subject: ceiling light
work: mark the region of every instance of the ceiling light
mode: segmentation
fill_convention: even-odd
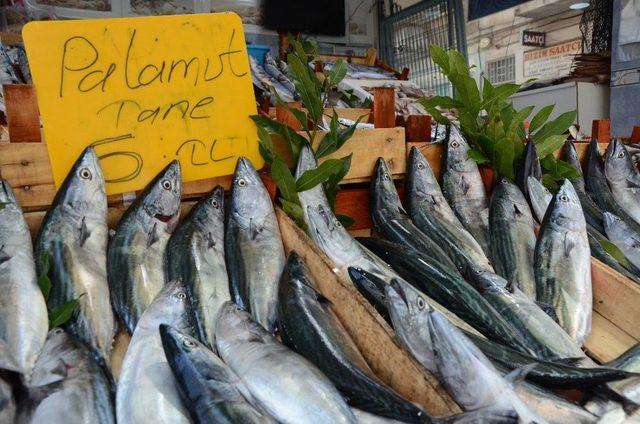
[[[570,9],[577,10],[585,9],[585,8],[589,7],[589,2],[577,2],[570,5]]]

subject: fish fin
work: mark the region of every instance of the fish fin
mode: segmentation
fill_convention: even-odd
[[[553,306],[547,303],[539,301],[535,301],[535,304],[541,309],[550,317],[556,322],[558,322],[558,318],[554,308]]]
[[[510,372],[506,375],[504,377],[512,386],[516,386],[521,383],[532,370],[536,367],[537,363],[531,363],[524,366],[515,369]]]
[[[514,294],[516,289],[515,278],[512,278],[508,280],[506,286],[505,284],[505,289],[510,293]]]
[[[5,245],[1,245],[3,246],[0,246],[0,264],[1,264],[11,259],[11,256],[5,252],[4,247],[5,249]]]
[[[216,246],[215,240],[214,240],[211,232],[208,232],[207,237],[207,248],[210,249]]]
[[[81,246],[83,246],[86,241],[89,237],[90,235],[90,231],[89,231],[85,221],[85,217],[83,217],[79,228],[79,237],[78,235],[80,247]]]
[[[317,300],[323,308],[328,308],[326,307],[332,306],[332,302],[330,300],[320,293],[316,291],[316,296]]]
[[[29,401],[35,403],[33,404],[38,404],[54,392],[58,391],[64,383],[65,379],[52,382],[45,385],[35,386],[28,388],[28,395]]]
[[[159,238],[157,234],[157,223],[154,222],[153,226],[149,232],[147,242],[147,247],[149,247],[159,240]]]
[[[516,204],[514,204],[513,207],[514,207],[514,211],[515,215],[519,216],[523,214],[521,210],[520,210]]]
[[[575,245],[572,241],[568,239],[568,233],[565,233],[563,242],[564,252],[565,257],[569,257]]]
[[[577,366],[581,364],[581,362],[586,358],[582,357],[571,357],[569,358],[560,358],[552,360],[552,362],[564,365],[573,366]]]

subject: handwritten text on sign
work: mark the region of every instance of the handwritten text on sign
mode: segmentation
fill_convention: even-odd
[[[101,160],[109,194],[140,189],[174,158],[181,162],[185,182],[233,173],[237,156],[246,155],[258,166],[263,165],[257,147],[256,129],[249,117],[256,111],[245,41],[241,22],[237,14],[216,14],[73,21],[33,22],[24,27],[23,35],[36,89],[55,182],[58,188],[77,157],[86,146],[93,145]]]

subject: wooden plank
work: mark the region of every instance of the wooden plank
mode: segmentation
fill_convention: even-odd
[[[122,364],[127,349],[131,339],[131,337],[126,331],[121,329],[115,334],[113,349],[111,353],[110,361],[110,365],[112,373],[117,382],[119,377]]]
[[[600,119],[598,120],[593,120],[592,125],[592,137],[600,142],[608,143],[611,139],[610,128],[610,123],[611,123],[610,119]]]
[[[640,296],[640,286],[602,263],[596,259],[592,257],[593,308],[609,321],[636,339],[640,340]]]
[[[395,88],[391,87],[375,87],[373,90],[374,99],[373,112],[373,121],[375,128],[394,128],[396,119],[395,114]]]
[[[0,32],[0,42],[5,45],[15,45],[22,44],[23,42],[22,37],[20,33],[4,32]]]
[[[287,107],[278,105],[275,108],[275,119],[282,123],[286,124],[290,127],[295,131],[299,131],[303,129],[302,125],[290,111]],[[293,102],[288,102],[287,106],[292,109],[302,110],[302,101],[295,101]],[[306,124],[305,129],[309,127]]]
[[[346,276],[335,274],[332,270],[333,266],[329,259],[319,250],[302,230],[281,210],[277,209],[278,220],[286,252],[296,251],[305,261],[321,293],[332,302],[336,314],[349,333],[376,375],[405,398],[424,406],[430,414],[441,416],[459,412],[459,408],[440,384],[437,379],[420,366],[407,351],[400,346],[392,330],[373,308],[357,291]]]
[[[39,114],[34,86],[27,84],[4,84],[3,88],[9,134],[10,139],[12,143],[33,142],[42,142],[41,135]]]
[[[0,144],[0,176],[7,181],[14,187],[29,185],[53,184],[53,180],[51,168],[45,143],[10,143],[6,144]]]
[[[333,117],[333,112],[335,111],[339,118],[343,118],[355,121],[360,118],[362,123],[369,123],[371,118],[371,109],[365,108],[325,108],[323,112],[324,116],[328,118]],[[269,117],[276,119],[276,107],[269,107]]]
[[[431,124],[432,118],[428,115],[409,115],[406,120],[405,129],[407,142],[431,142]]]
[[[586,353],[597,362],[601,363],[609,361],[617,357],[629,348],[639,342],[630,335],[622,330],[598,313],[594,311],[592,318],[592,330],[584,345]]]

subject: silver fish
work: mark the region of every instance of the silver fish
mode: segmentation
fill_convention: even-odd
[[[35,365],[30,386],[27,389],[27,399],[19,405],[18,422],[38,423],[42,422],[59,424],[72,423],[115,423],[114,409],[111,390],[108,380],[85,345],[70,334],[59,328],[49,331],[44,348]]]
[[[571,337],[581,346],[591,330],[592,296],[590,251],[585,219],[577,193],[569,181],[565,180],[558,192],[554,195],[542,225],[537,241],[534,260],[537,292],[537,300],[554,308],[560,324]]]
[[[341,395],[324,374],[310,362],[282,345],[277,339],[252,320],[249,314],[233,303],[227,302],[221,307],[216,324],[216,347],[222,359],[238,376],[251,393],[258,404],[269,414],[280,423],[356,423],[355,417]]]
[[[469,145],[456,126],[452,124],[445,154],[445,167],[443,175],[443,193],[452,208],[462,223],[478,242],[485,253],[489,253],[488,212],[488,201],[485,189],[477,164],[468,157]]]
[[[496,272],[520,289],[527,296],[532,299],[536,299],[536,287],[533,263],[536,240],[533,217],[526,199],[518,187],[506,179],[501,179],[494,189],[491,200],[489,218],[492,255]]]
[[[191,324],[188,295],[181,282],[175,281],[166,284],[141,316],[124,357],[117,388],[116,405],[117,422],[121,424],[130,423],[189,423],[189,413],[182,402],[176,382],[166,358],[159,332],[159,324],[167,324],[183,332],[190,333]]]
[[[166,245],[179,219],[181,190],[181,175],[180,166],[177,161],[173,161],[151,181],[124,214],[117,225],[115,234],[108,244],[108,275],[114,308],[127,329],[132,334],[140,317],[165,284],[164,258]]]
[[[181,279],[194,302],[193,309],[195,314],[198,336],[201,341],[210,347],[214,346],[214,337],[215,321],[219,307],[226,301],[230,300],[229,282],[225,262],[224,237],[224,189],[218,186],[196,204],[187,216],[178,225],[169,240],[166,251],[167,278],[171,281]]]
[[[35,253],[37,258],[42,258],[46,254],[50,261],[49,275],[52,287],[48,301],[51,310],[73,299],[79,299],[79,310],[66,326],[69,331],[99,353],[103,360],[108,364],[115,328],[115,322],[111,306],[109,288],[107,280],[107,264],[106,257],[108,236],[107,219],[107,201],[104,177],[94,150],[90,147],[85,149],[68,174],[45,217],[36,242]],[[38,274],[43,273],[42,264],[38,259],[37,264]]]
[[[284,249],[273,204],[266,189],[254,167],[247,158],[241,157],[237,162],[233,180],[230,205],[226,225],[225,251],[233,299],[238,304],[248,309],[256,321],[270,331],[275,329],[277,317],[277,301],[278,283],[285,261]]]
[[[547,208],[553,196],[551,192],[538,180],[532,177],[528,177],[527,184],[529,199],[532,211],[533,211],[538,222],[541,223],[544,219]]]
[[[623,143],[615,138],[608,146],[605,152],[604,159],[604,166],[606,178],[614,198],[618,205],[632,218],[640,224],[640,174]]]
[[[615,215],[605,211],[603,215],[605,229],[607,236],[607,238],[619,248],[630,263],[634,266],[640,268],[640,235],[631,229],[625,222]]]
[[[43,346],[47,335],[48,325],[47,307],[37,280],[30,233],[20,208],[8,183],[0,179],[0,338],[7,348],[7,352],[22,374],[29,376],[39,353]]]

